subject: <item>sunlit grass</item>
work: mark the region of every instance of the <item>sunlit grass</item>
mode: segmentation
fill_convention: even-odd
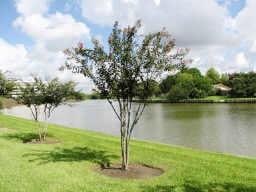
[[[144,192],[170,192],[174,191],[195,192],[211,191],[224,192],[256,192],[256,160],[212,153],[202,152],[202,151],[151,143],[147,142],[135,141],[131,142],[131,162],[138,163],[142,163],[162,168],[166,171],[162,176],[146,180],[124,180],[111,178],[101,175],[93,170],[96,166],[107,161],[115,163],[120,161],[119,152],[119,138],[97,133],[75,129],[70,129],[55,125],[50,125],[49,130],[49,135],[59,140],[59,144],[27,144],[23,143],[24,139],[31,137],[36,133],[36,126],[34,122],[10,116],[0,115],[0,127],[9,128],[8,131],[0,132],[0,192],[65,192],[69,191],[76,192],[82,191],[87,192],[125,192],[123,191],[135,192],[139,191]]]

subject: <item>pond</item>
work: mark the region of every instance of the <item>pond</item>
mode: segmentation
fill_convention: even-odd
[[[221,152],[245,156],[256,157],[256,104],[149,104],[144,113],[141,120],[135,129],[133,136],[138,139],[147,140],[163,143],[217,152]],[[108,103],[103,100],[89,100],[84,102],[74,103],[70,106],[66,105],[58,107],[50,120],[50,122],[76,128],[93,130],[115,135],[119,135],[119,123]],[[7,114],[28,118],[31,118],[30,110],[23,106],[11,108],[3,111]]]

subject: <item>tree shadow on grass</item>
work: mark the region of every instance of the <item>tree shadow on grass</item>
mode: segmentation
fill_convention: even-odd
[[[194,182],[186,182],[182,185],[176,185],[178,186],[169,185],[165,185],[167,186],[162,185],[152,186],[154,187],[149,186],[143,187],[143,192],[256,192],[256,186],[247,186],[242,184],[236,183],[215,183],[205,184],[201,184]]]
[[[51,162],[65,162],[84,161],[88,161],[99,164],[103,167],[109,167],[110,165],[110,160],[114,158],[115,158],[119,157],[115,155],[110,155],[105,151],[96,150],[85,147],[64,148],[60,148],[58,147],[51,151],[34,151],[34,153],[29,153],[22,156],[26,157],[30,157],[33,158],[28,161],[39,161],[39,164],[45,164]]]
[[[7,134],[2,136],[3,138],[8,139],[13,139],[22,141],[23,143],[27,143],[33,141],[31,140],[35,140],[39,139],[39,138],[38,134],[34,133],[16,133],[12,134]]]

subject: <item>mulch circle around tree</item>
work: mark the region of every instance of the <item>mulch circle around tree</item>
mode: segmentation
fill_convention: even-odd
[[[164,170],[159,168],[156,168],[151,166],[140,164],[133,164],[129,165],[129,169],[125,171],[120,168],[122,166],[118,164],[117,165],[113,165],[109,167],[105,168],[97,168],[97,171],[102,174],[107,176],[116,178],[125,179],[147,179],[158,176],[162,175],[164,172]]]
[[[52,138],[46,138],[45,140],[41,141],[38,139],[33,139],[29,141],[23,143],[30,144],[55,144],[60,143],[60,141],[56,139]]]

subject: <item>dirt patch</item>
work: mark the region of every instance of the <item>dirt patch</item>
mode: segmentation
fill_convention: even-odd
[[[45,140],[41,141],[38,139],[33,139],[29,141],[24,142],[24,143],[29,144],[55,144],[60,143],[60,141],[56,139],[52,138],[46,138]]]
[[[112,165],[111,167],[105,168],[97,168],[97,171],[102,174],[111,177],[125,179],[146,179],[162,175],[164,172],[164,170],[159,168],[156,168],[151,166],[139,164],[131,164],[130,166],[129,164],[129,169],[125,171],[120,168],[122,166],[120,165]]]

